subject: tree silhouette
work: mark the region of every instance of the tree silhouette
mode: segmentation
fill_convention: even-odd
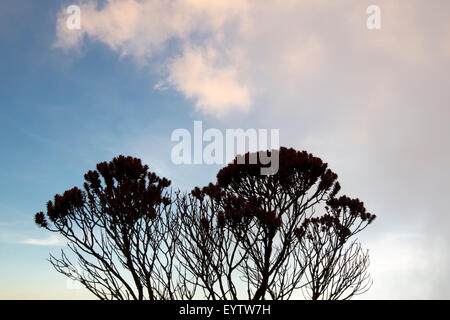
[[[311,299],[348,299],[369,289],[371,282],[367,270],[369,263],[368,254],[353,237],[374,220],[375,216],[367,212],[360,200],[338,195],[340,188],[337,177],[322,160],[307,153],[280,147],[279,154],[279,171],[273,175],[260,175],[260,169],[264,166],[255,154],[246,153],[246,164],[232,163],[218,172],[217,182],[201,189],[197,187],[187,194],[167,192],[170,182],[151,173],[138,159],[120,156],[108,163],[104,162],[97,165],[97,170],[89,171],[85,176],[84,192],[74,187],[48,203],[46,216],[43,212],[36,213],[35,220],[38,225],[51,231],[60,233],[68,242],[72,258],[62,251],[59,258],[50,255],[50,260],[57,271],[79,281],[100,299],[190,299],[195,296],[210,299],[288,299],[298,292]],[[83,271],[76,275],[72,272],[76,267],[74,257]],[[249,164],[249,158],[256,156],[256,164]]]
[[[376,217],[366,211],[362,202],[344,196],[336,197],[340,189],[337,177],[320,159],[305,152],[300,152],[282,147],[279,151],[279,172],[269,176],[260,174],[261,163],[250,164],[249,158],[257,155],[247,153],[245,164],[232,163],[218,172],[217,182],[201,189],[196,188],[187,196],[177,202],[177,206],[182,213],[181,251],[183,255],[183,265],[198,279],[207,299],[237,299],[243,297],[249,299],[288,299],[298,289],[309,299],[347,299],[368,289],[371,283],[367,270],[369,262],[368,256],[356,241],[348,241],[356,234],[364,229]],[[324,210],[324,215],[318,216],[315,212]]]
[[[50,256],[50,261],[58,272],[80,282],[100,299],[169,299],[192,298],[193,294],[185,283],[179,281],[181,272],[176,270],[176,260],[175,243],[178,231],[177,220],[172,219],[170,194],[166,191],[170,184],[168,180],[148,171],[148,166],[141,165],[141,160],[130,157],[119,156],[108,163],[104,162],[97,164],[97,170],[87,172],[85,176],[84,191],[74,188],[54,197],[54,201],[48,201],[46,217],[42,211],[36,214],[35,221],[39,226],[62,235],[68,242],[72,259],[63,250],[60,257]],[[77,269],[74,260],[78,262],[81,272],[73,273]]]

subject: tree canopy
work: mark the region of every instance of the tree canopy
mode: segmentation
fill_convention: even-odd
[[[279,171],[272,175],[260,175],[260,169],[265,166],[258,158],[255,164],[234,161],[217,173],[217,182],[201,188],[196,187],[188,193],[170,189],[170,180],[159,177],[138,159],[122,156],[98,164],[96,169],[85,174],[84,189],[72,188],[47,203],[47,211],[35,214],[35,222],[47,230],[58,233],[67,240],[68,251],[62,250],[60,256],[50,255],[50,261],[57,271],[81,283],[100,299],[190,299],[194,298],[217,299],[287,299],[292,298],[323,299],[348,299],[369,289],[372,282],[368,273],[369,259],[368,252],[362,249],[355,236],[364,229],[375,219],[375,215],[368,213],[360,200],[341,195],[338,177],[321,159],[306,152],[282,147],[271,151],[279,156]],[[248,160],[256,155],[248,153],[244,157]]]

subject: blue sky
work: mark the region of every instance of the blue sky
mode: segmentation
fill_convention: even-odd
[[[282,4],[274,1],[262,6],[253,1],[205,3],[201,1],[174,1],[171,6],[161,2],[125,0],[97,1],[1,1],[0,9],[0,165],[0,298],[82,298],[90,296],[83,290],[69,290],[64,277],[57,274],[46,260],[48,253],[62,248],[51,236],[33,225],[33,213],[44,209],[46,201],[74,185],[81,185],[83,174],[98,163],[123,153],[139,157],[158,173],[172,180],[174,185],[184,190],[213,181],[218,166],[174,166],[170,159],[172,131],[177,128],[193,129],[193,120],[202,120],[205,127],[224,128],[279,128],[282,145],[307,150],[323,158],[339,176],[345,192],[364,200],[368,209],[380,218],[362,237],[364,247],[370,249],[374,285],[367,298],[409,298],[450,297],[447,271],[450,260],[446,249],[449,239],[445,228],[448,224],[449,132],[448,126],[450,94],[447,89],[450,55],[449,3],[435,0],[433,9],[418,1],[342,1],[288,1]],[[82,7],[81,31],[65,30],[65,8],[73,2]],[[380,31],[367,30],[365,7],[378,2],[382,12],[382,27]]]
[[[32,218],[33,212],[45,209],[46,200],[74,185],[81,185],[83,173],[92,168],[100,161],[109,160],[120,153],[140,155],[138,151],[131,151],[126,144],[128,138],[143,135],[149,140],[145,142],[146,154],[154,154],[162,160],[170,155],[170,149],[162,150],[159,141],[153,141],[152,137],[165,136],[170,138],[171,131],[180,126],[184,118],[189,118],[188,104],[179,96],[151,90],[154,79],[125,59],[118,64],[116,55],[100,45],[92,48],[82,57],[73,58],[53,49],[56,16],[60,8],[59,1],[28,1],[20,2],[8,1],[1,4],[1,57],[0,136],[2,150],[0,180],[0,284],[2,298],[34,298],[57,297],[66,290],[64,278],[55,274],[46,260],[50,247],[22,244],[29,238],[46,239],[48,235],[34,225]]]

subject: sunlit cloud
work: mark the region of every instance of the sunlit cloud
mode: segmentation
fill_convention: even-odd
[[[140,65],[147,65],[154,56],[164,51],[168,42],[172,40],[179,41],[184,48],[175,60],[165,59],[165,69],[168,73],[164,81],[170,84],[187,98],[193,99],[198,110],[218,115],[226,113],[231,110],[247,110],[252,101],[246,84],[239,81],[239,75],[235,64],[223,65],[224,61],[218,56],[213,56],[207,53],[215,51],[223,44],[227,23],[242,22],[246,11],[247,1],[209,1],[189,0],[167,1],[112,0],[107,2],[103,8],[97,9],[97,1],[85,1],[78,3],[81,9],[82,21],[80,30],[69,30],[66,25],[67,14],[63,9],[58,16],[55,41],[54,46],[60,49],[81,51],[84,39],[101,42],[118,53],[120,57],[130,56]],[[212,43],[209,50],[205,50],[205,41]],[[194,38],[203,38],[200,42]],[[164,88],[157,84],[156,88]]]
[[[162,83],[170,86],[194,102],[195,107],[199,111],[221,117],[232,112],[246,112],[253,107],[258,96],[272,90],[288,96],[298,94],[335,66],[347,62],[350,57],[342,55],[350,48],[356,56],[349,61],[357,65],[381,57],[393,63],[423,63],[432,50],[421,22],[420,9],[397,2],[381,1],[382,13],[382,29],[374,32],[366,29],[366,8],[368,3],[354,0],[338,3],[330,0],[314,1],[274,1],[263,4],[252,0],[220,1],[184,0],[166,1],[109,0],[100,8],[96,0],[87,0],[78,2],[81,9],[81,30],[69,30],[66,25],[67,13],[62,9],[57,20],[55,46],[67,50],[82,50],[92,41],[102,42],[121,57],[130,56],[140,66],[149,64],[155,56],[163,57],[159,66],[161,81],[156,84],[156,88],[169,88]],[[178,50],[168,53],[169,41]],[[376,74],[377,69],[375,64],[370,72]],[[358,79],[344,79],[344,84]],[[356,68],[349,72],[357,75]]]
[[[169,69],[170,74],[167,80],[171,84],[186,97],[194,99],[196,108],[199,110],[219,116],[224,115],[230,108],[242,111],[247,111],[251,104],[250,91],[246,85],[239,82],[238,78],[239,72],[233,65],[223,66],[217,66],[214,61],[216,54],[215,48],[208,51],[192,50],[187,50],[183,56],[176,59],[170,64]]]

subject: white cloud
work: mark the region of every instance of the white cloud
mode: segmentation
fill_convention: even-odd
[[[29,238],[25,240],[24,241],[23,243],[31,245],[48,246],[59,246],[64,244],[64,243],[58,236],[54,235],[44,239],[39,239]]]
[[[219,46],[225,39],[226,26],[235,22],[242,22],[247,9],[247,2],[223,0],[218,1],[190,0],[162,1],[109,0],[100,10],[95,0],[80,2],[81,14],[81,30],[69,30],[66,26],[66,14],[63,9],[58,16],[55,46],[67,50],[73,49],[80,50],[86,37],[90,40],[104,43],[121,56],[132,56],[139,65],[145,65],[157,54],[164,50],[166,43],[170,40],[176,40],[185,44],[187,49],[182,52],[182,56],[173,61],[168,59],[165,62],[169,72],[167,81],[188,98],[194,98],[198,109],[206,112],[220,115],[234,109],[245,110],[249,108],[251,98],[246,84],[240,81],[236,65],[218,66],[223,63],[213,56],[205,56],[206,49],[201,40],[199,44],[196,38],[208,39]],[[217,46],[208,51],[217,50]]]
[[[174,60],[169,66],[169,73],[168,82],[187,97],[195,99],[197,109],[218,116],[222,116],[230,109],[237,109],[243,111],[247,111],[250,106],[251,101],[249,88],[238,80],[238,70],[232,65],[228,65],[222,66],[216,65],[217,53],[213,47],[208,50],[203,51],[192,49],[185,50],[184,55]]]
[[[63,9],[58,16],[55,46],[65,49],[81,49],[85,39],[102,42],[122,56],[130,56],[140,65],[147,65],[157,55],[163,55],[161,70],[166,70],[167,74],[156,86],[161,88],[160,83],[169,84],[186,97],[193,100],[197,110],[219,116],[235,111],[242,112],[248,111],[257,98],[274,91],[281,95],[298,96],[313,83],[320,84],[321,75],[334,69],[336,64],[354,63],[356,68],[348,71],[353,75],[361,62],[376,56],[395,57],[406,63],[418,63],[424,60],[427,52],[417,15],[419,10],[396,2],[381,1],[382,29],[378,31],[368,31],[365,22],[367,5],[361,1],[351,0],[337,5],[335,1],[273,1],[262,4],[258,1],[246,0],[224,0],[216,1],[194,0],[158,1],[150,0],[109,0],[100,8],[96,0],[84,0],[79,3],[81,10],[81,31],[69,30],[66,26],[67,15]],[[178,52],[168,52],[166,47],[169,40],[178,43]],[[377,72],[375,64],[370,72]],[[359,55],[354,58],[348,54]],[[350,80],[344,78],[343,84]]]

